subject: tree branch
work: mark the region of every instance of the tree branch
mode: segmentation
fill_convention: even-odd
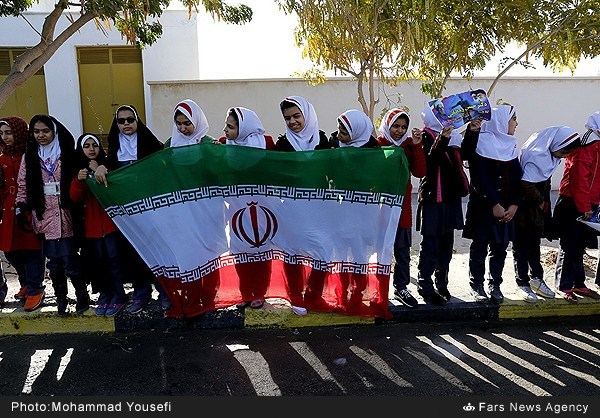
[[[44,28],[42,32],[42,38],[38,44],[16,58],[7,79],[14,78],[18,86],[19,85],[37,72],[49,59],[65,41],[87,23],[98,16],[98,12],[88,12],[80,16],[74,23],[70,25],[55,39],[53,39],[54,31],[57,21],[63,11],[57,3],[55,10],[45,19]]]
[[[584,2],[577,7],[572,10],[570,14],[565,17],[562,21],[558,23],[556,27],[541,38],[533,44],[528,47],[521,55],[514,60],[498,74],[489,88],[487,92],[488,97],[489,97],[502,76],[507,73],[509,69],[513,67],[518,62],[527,55],[533,50],[537,48],[545,42],[549,38],[560,31],[567,22],[579,12],[579,8],[586,4],[588,2]]]

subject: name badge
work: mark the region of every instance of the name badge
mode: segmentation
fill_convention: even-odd
[[[44,183],[44,195],[49,196],[55,196],[60,194],[60,191],[59,182],[47,182],[49,183]]]

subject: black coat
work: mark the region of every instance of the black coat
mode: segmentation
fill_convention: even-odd
[[[282,151],[291,152],[295,150],[287,138],[286,134],[281,134],[278,138],[277,142],[275,144],[274,150],[278,151]],[[315,148],[315,150],[324,149],[328,149],[332,148],[325,132],[320,130],[319,133],[319,143]]]

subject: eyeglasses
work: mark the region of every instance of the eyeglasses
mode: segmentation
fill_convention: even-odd
[[[134,123],[136,120],[136,118],[132,117],[128,117],[126,118],[119,118],[117,119],[117,123],[122,125],[126,122],[130,124]]]

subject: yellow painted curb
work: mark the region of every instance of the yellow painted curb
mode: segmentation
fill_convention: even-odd
[[[42,309],[42,310],[29,313],[22,310],[4,309],[0,312],[0,335],[37,334],[64,333],[87,332],[115,332],[115,326],[114,318],[110,317],[99,317],[94,314],[93,310],[88,311],[83,314],[72,314],[64,318],[56,316],[56,309],[48,310]]]
[[[499,319],[512,319],[557,316],[573,316],[596,315],[600,314],[600,302],[589,298],[581,298],[576,305],[561,299],[554,299],[544,300],[534,303],[529,303],[522,301],[513,301],[509,304],[500,305],[499,310]]]
[[[306,315],[302,316],[297,315],[289,308],[253,309],[247,308],[245,311],[245,327],[252,328],[273,328],[284,327],[286,328],[320,326],[345,325],[370,325],[375,323],[374,318],[369,318],[352,316],[330,313],[314,312],[310,312]]]

